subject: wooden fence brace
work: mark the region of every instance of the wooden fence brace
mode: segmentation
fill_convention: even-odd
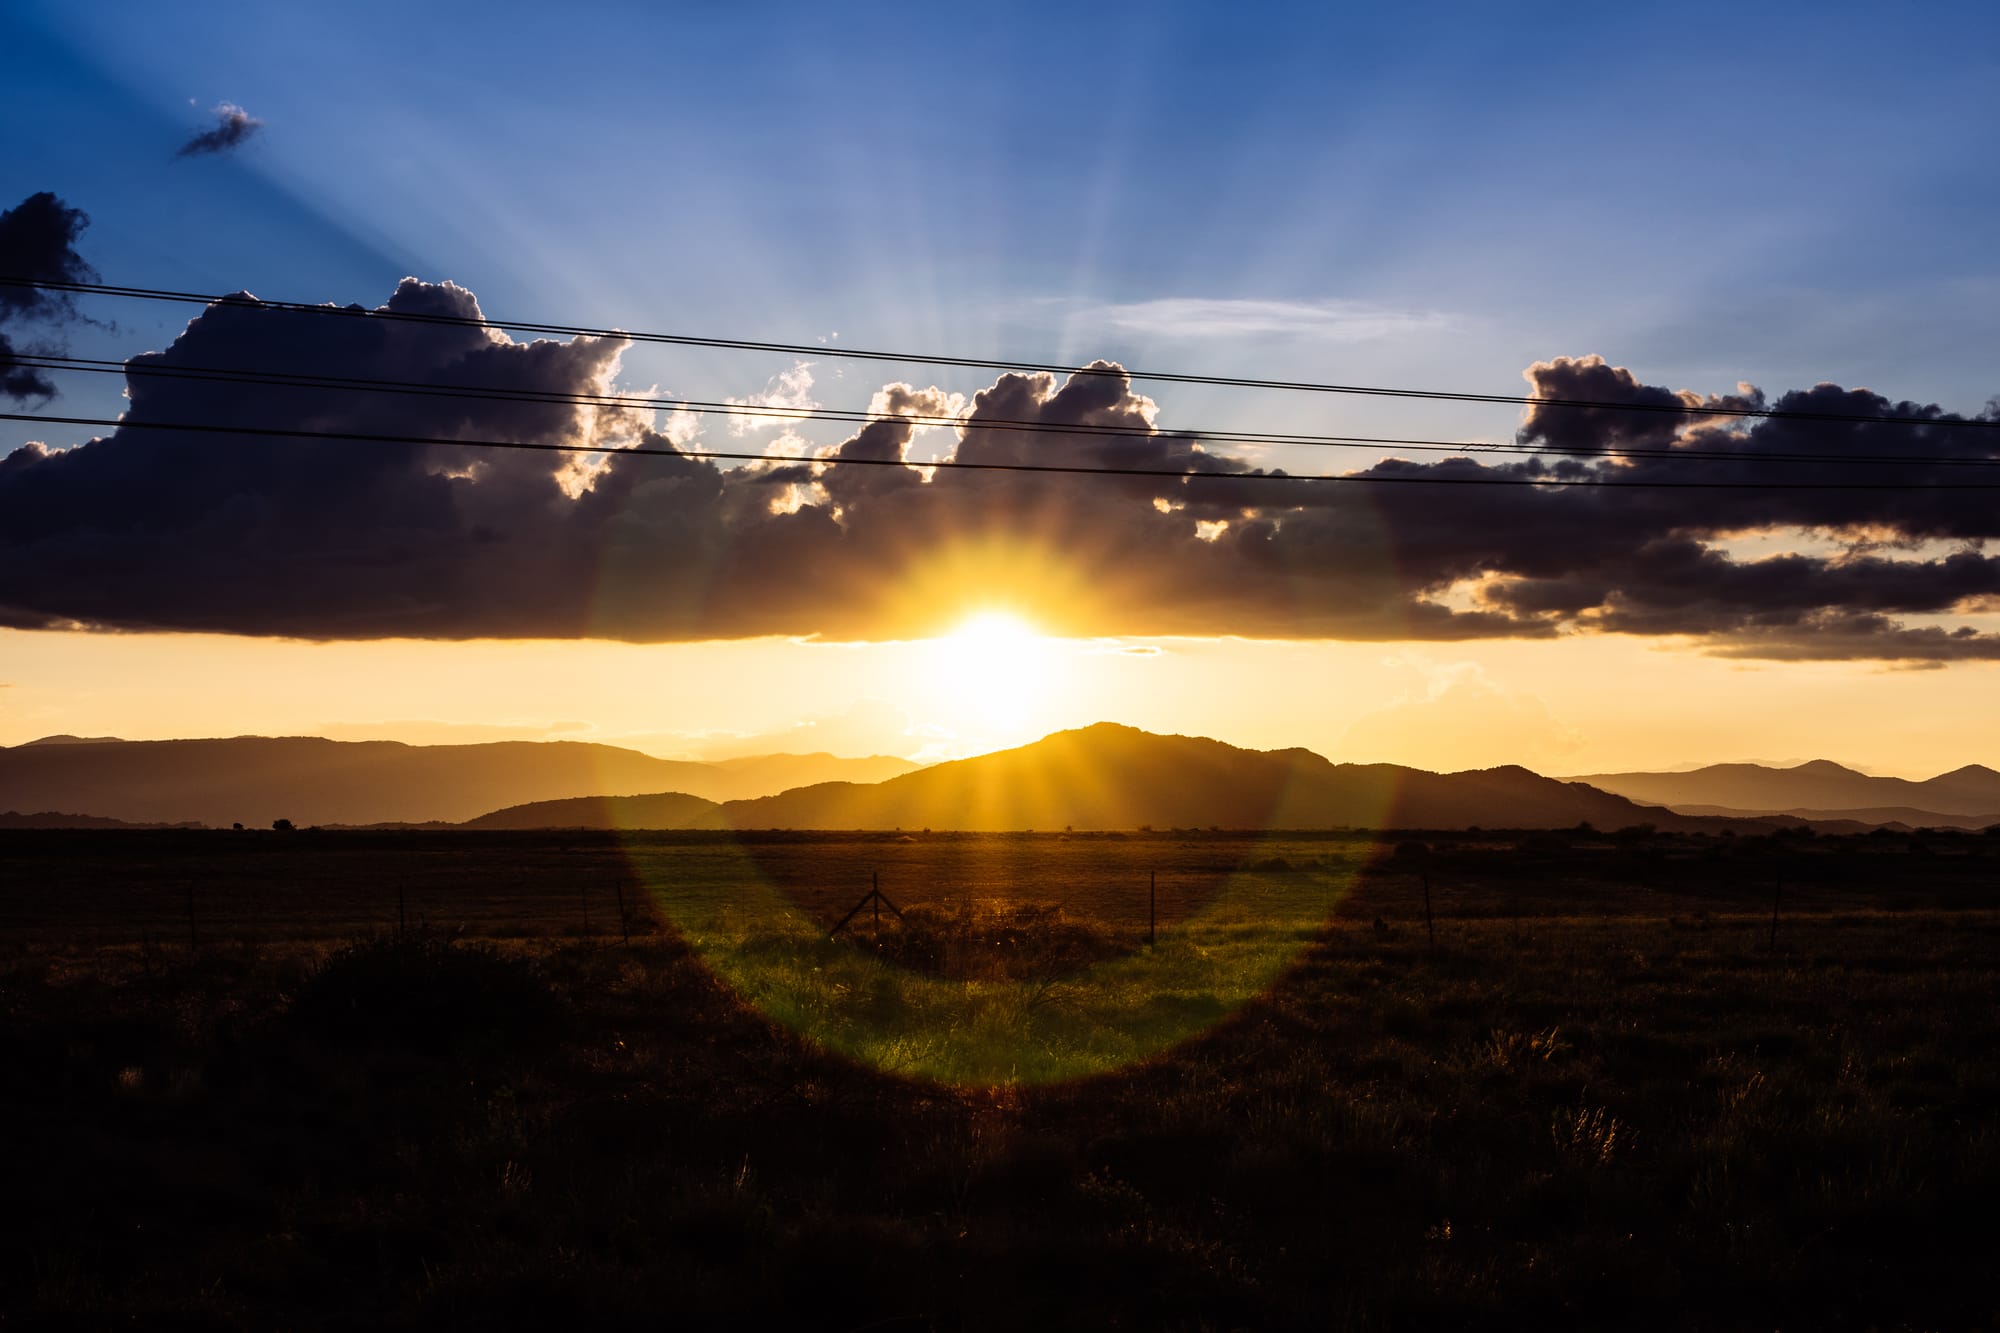
[[[876,926],[879,932],[880,909],[886,906],[897,919],[907,924],[907,920],[899,908],[879,890],[879,872],[871,872],[871,889],[841,919],[829,932],[830,939],[837,935],[865,907],[873,906]]]

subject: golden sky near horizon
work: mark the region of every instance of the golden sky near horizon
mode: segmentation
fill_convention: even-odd
[[[1976,662],[1915,671],[1870,662],[1750,662],[1700,654],[1684,641],[1603,635],[1469,643],[1287,642],[1216,638],[1092,640],[1041,638],[1023,620],[987,619],[945,639],[833,644],[776,638],[654,645],[584,640],[311,642],[216,635],[0,631],[0,745],[61,733],[146,739],[243,734],[306,734],[440,743],[505,739],[573,739],[623,744],[672,758],[784,751],[952,758],[1026,742],[1053,731],[1106,720],[1261,749],[1300,745],[1341,761],[1389,761],[1442,770],[1520,763],[1551,775],[1665,767],[1701,762],[1829,758],[1874,772],[1919,778],[1997,757],[2000,719],[1990,705],[1996,667]]]

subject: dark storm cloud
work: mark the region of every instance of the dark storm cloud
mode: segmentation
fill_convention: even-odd
[[[28,447],[0,461],[0,622],[338,637],[599,636],[644,641],[777,634],[873,639],[931,632],[971,604],[1013,601],[1056,630],[1088,634],[1455,639],[1588,632],[1697,636],[1710,650],[1744,656],[1946,660],[1999,656],[1995,640],[1962,622],[2000,604],[2000,562],[1980,545],[2000,532],[1991,491],[1887,491],[1874,484],[1992,476],[1954,465],[1992,456],[2000,431],[1934,409],[1824,384],[1772,404],[1805,413],[1919,416],[1921,425],[1705,417],[1686,410],[1707,400],[1650,386],[1594,357],[1539,363],[1529,374],[1544,395],[1655,404],[1659,413],[1536,406],[1526,420],[1527,442],[1588,450],[1590,458],[1385,460],[1361,475],[1388,478],[1866,481],[1863,490],[1686,490],[1280,482],[1189,435],[1154,429],[1155,409],[1121,374],[1002,375],[964,406],[937,389],[891,384],[877,398],[887,414],[817,456],[724,471],[703,459],[618,454],[621,444],[673,449],[646,413],[551,405],[161,379],[151,368],[205,365],[588,394],[610,388],[623,344],[615,338],[519,343],[483,330],[268,310],[245,295],[210,305],[169,349],[131,362],[131,422],[201,422],[459,439],[569,442],[612,449],[598,466],[555,455],[433,445],[221,436],[129,428],[62,454]],[[944,469],[910,463],[917,422],[961,411],[956,430],[931,434],[956,461],[1157,468],[1177,475],[1104,478]],[[470,292],[406,279],[389,304],[392,310],[476,315]],[[1735,536],[1792,534],[1761,559]],[[1001,428],[1020,421],[1082,432],[1035,434]]]
[[[49,192],[39,192],[0,214],[0,275],[46,282],[89,282],[97,276],[76,250],[75,243],[90,219]],[[5,328],[9,323],[38,322],[52,329],[80,321],[72,295],[33,287],[0,285],[0,394],[21,401],[54,397],[57,387],[41,369],[22,363],[20,356],[31,350],[14,343]]]
[[[193,135],[175,154],[176,158],[222,153],[240,145],[262,127],[263,122],[249,115],[242,107],[224,102],[212,110],[217,123],[211,128]]]
[[[1686,409],[1701,404],[1696,397],[1642,384],[1627,368],[1608,365],[1600,356],[1562,357],[1532,365],[1525,374],[1534,397],[1558,400],[1557,404],[1531,406],[1516,439],[1554,449],[1601,452],[1616,448],[1660,447],[1671,444],[1687,416]],[[1609,404],[1602,407],[1580,404]]]

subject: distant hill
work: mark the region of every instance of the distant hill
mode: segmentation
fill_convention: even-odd
[[[264,827],[281,817],[302,826],[467,820],[498,808],[551,799],[674,791],[719,800],[768,794],[800,776],[809,781],[907,771],[914,766],[897,759],[844,760],[829,756],[771,756],[719,765],[664,760],[615,746],[566,741],[414,746],[388,741],[343,742],[316,738],[241,737],[226,739],[65,743],[56,738],[0,750],[0,809],[61,810],[140,823],[206,822]]]
[[[677,793],[605,797],[594,796],[528,803],[488,813],[464,822],[460,827],[479,830],[511,830],[551,828],[632,829],[716,829],[728,827],[721,804],[698,797]]]
[[[1560,828],[1587,822],[1607,829],[1648,822],[1667,828],[1709,827],[1581,784],[1556,781],[1514,766],[1444,775],[1390,764],[1336,764],[1308,750],[1248,751],[1212,739],[1161,735],[1108,723],[1055,734],[1022,748],[942,764],[874,785],[830,783],[725,805],[728,820],[740,828],[1116,829],[1219,826],[1228,828],[1461,827]]]
[[[1981,827],[2000,816],[2000,772],[1973,764],[1923,781],[1866,775],[1824,759],[1784,769],[1752,764],[1719,764],[1684,772],[1636,772],[1584,775],[1574,779],[1639,801],[1687,812],[1695,806],[1754,814],[1787,813],[1810,818],[1861,818],[1870,812],[1888,812],[1895,821],[1917,824],[1962,823],[1962,818],[1977,819]]]
[[[901,757],[881,756],[846,758],[824,753],[800,755],[778,754],[706,761],[706,765],[719,775],[715,787],[701,790],[700,794],[714,801],[755,798],[799,787],[834,781],[877,783],[916,771],[923,766]]]
[[[1159,735],[1108,723],[1052,735],[1024,747],[934,766],[873,784],[833,781],[715,807],[682,795],[539,803],[496,812],[473,822],[472,827],[565,827],[803,829],[1091,830],[1188,827],[1261,828],[1569,828],[1586,821],[1605,831],[1646,823],[1668,830],[1714,829],[1743,823],[1681,816],[1580,784],[1560,782],[1515,766],[1444,774],[1387,764],[1336,764],[1308,750],[1253,751],[1205,738]]]
[[[1728,818],[1783,818],[1803,820],[1821,826],[1823,831],[1832,831],[1826,826],[1841,822],[1850,822],[1863,829],[1884,828],[1893,831],[1907,831],[1922,828],[1955,828],[1978,830],[2000,823],[2000,812],[1979,816],[1958,815],[1900,807],[1881,807],[1825,811],[1801,809],[1777,812],[1748,811],[1719,806],[1686,805],[1673,808],[1683,815]]]
[[[199,822],[174,824],[136,823],[106,817],[48,812],[25,814],[9,810],[0,813],[0,830],[13,829],[146,829],[203,827]]]
[[[112,737],[83,737],[66,734],[56,734],[21,743],[25,746],[76,745],[87,745],[117,743],[122,738]]]

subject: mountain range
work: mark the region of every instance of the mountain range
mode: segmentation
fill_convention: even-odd
[[[789,828],[1130,829],[1139,827],[1314,828],[1349,827],[1569,827],[1585,820],[1606,828],[1658,820],[1658,812],[1584,785],[1559,782],[1514,766],[1445,775],[1391,764],[1336,764],[1307,749],[1246,750],[1207,738],[1157,735],[1121,725],[1102,723],[1052,735],[1028,746],[938,765],[877,784],[829,783],[725,805],[728,821],[738,828]]]
[[[1879,825],[1983,827],[2000,822],[2000,773],[1976,763],[1921,781],[1868,775],[1829,761],[1818,760],[1784,768],[1748,763],[1717,764],[1683,772],[1633,772],[1584,775],[1569,779],[1686,815],[1735,817],[1783,815],[1814,820],[1845,819]]]
[[[338,741],[307,737],[132,741],[54,737],[0,750],[0,811],[57,811],[150,824],[188,822],[263,827],[280,817],[304,825],[463,821],[504,806],[554,799],[677,791],[715,802],[757,796],[831,779],[878,781],[916,768],[904,759],[779,755],[706,763],[665,760],[611,745],[565,741],[416,746],[390,741]]]
[[[1161,735],[1105,723],[1052,735],[1024,747],[936,765],[878,783],[830,782],[753,799],[710,804],[677,794],[532,804],[495,812],[469,823],[480,828],[576,827],[793,829],[1114,830],[1187,827],[1258,828],[1564,828],[1587,822],[1607,830],[1645,823],[1676,830],[1715,829],[1726,821],[1676,815],[1580,784],[1557,781],[1515,766],[1444,774],[1389,764],[1336,764],[1306,749],[1251,751],[1206,738]]]
[[[0,816],[0,826],[171,824],[419,825],[474,828],[1121,830],[1145,828],[1568,828],[1585,822],[1606,831],[1646,823],[1667,831],[1774,828],[1808,822],[1829,833],[1877,826],[1983,825],[1999,821],[2000,773],[1974,765],[1924,782],[1872,777],[1822,760],[1786,768],[1729,763],[1686,772],[1601,774],[1587,779],[1552,779],[1514,765],[1444,774],[1392,764],[1335,763],[1306,749],[1247,750],[1207,738],[1163,735],[1104,722],[1003,751],[922,768],[903,759],[777,755],[710,763],[663,760],[614,746],[568,741],[415,746],[392,742],[260,737],[146,742],[58,737],[0,750],[0,809],[69,813]]]

